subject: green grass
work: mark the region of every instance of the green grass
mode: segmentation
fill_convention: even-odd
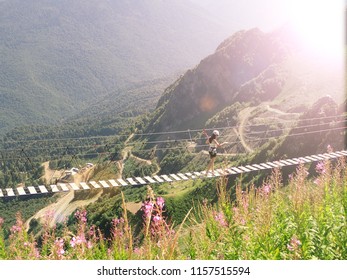
[[[48,227],[50,217],[48,214],[42,226],[44,234],[38,239],[27,233],[20,214],[18,214],[16,224],[11,227],[9,239],[5,240],[1,226],[3,222],[0,218],[0,259],[172,259],[200,259],[285,260],[308,259],[331,260],[342,260],[347,258],[347,170],[345,160],[341,160],[333,166],[329,161],[320,164],[316,178],[309,179],[307,169],[303,166],[298,167],[288,184],[283,184],[280,171],[276,169],[264,183],[258,186],[237,184],[233,190],[233,196],[227,188],[227,177],[215,182],[215,193],[218,198],[217,203],[206,200],[192,203],[190,195],[173,197],[167,196],[165,203],[149,186],[142,210],[138,215],[142,220],[140,229],[135,232],[130,217],[125,209],[125,197],[121,196],[122,208],[118,208],[111,222],[108,238],[94,225],[88,223],[86,210],[80,209],[70,218],[76,220],[73,229],[63,225],[59,232],[54,228]],[[170,211],[183,216],[180,223],[172,223],[169,218]],[[181,213],[173,207],[190,210]],[[192,190],[191,194],[197,196]]]

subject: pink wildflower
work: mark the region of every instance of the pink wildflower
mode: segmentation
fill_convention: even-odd
[[[74,236],[70,241],[70,245],[71,247],[75,247],[76,243],[76,239]]]
[[[55,244],[57,254],[59,258],[61,258],[65,252],[64,247],[64,240],[60,238],[59,237],[56,241],[55,239],[54,246]]]
[[[77,245],[81,245],[82,243],[86,243],[86,241],[83,235],[82,237],[80,236],[76,236],[78,237],[73,237],[70,242],[71,247],[75,247]]]
[[[141,251],[138,247],[136,247],[134,248],[134,252],[136,255],[140,255]]]
[[[154,206],[152,202],[151,201],[147,201],[145,202],[144,202],[142,206],[142,210],[144,211],[144,215],[146,218],[150,217],[153,209],[153,205]]]
[[[89,232],[89,236],[94,236],[95,234],[95,226],[94,225],[90,227]]]
[[[40,254],[38,249],[35,247],[34,249],[34,253],[37,260],[38,259],[40,258]]]
[[[219,213],[214,213],[214,219],[223,227],[227,227],[228,225],[228,224],[225,219],[224,213],[222,212],[217,212]]]
[[[157,224],[161,221],[162,218],[161,218],[158,214],[154,216],[153,219],[154,223]]]
[[[21,230],[21,226],[15,225],[13,225],[10,230],[12,233],[20,232]]]
[[[82,211],[77,210],[75,213],[75,215],[74,215],[76,219],[80,220],[82,223],[86,223],[87,221],[87,212],[86,210],[82,210]]]
[[[124,219],[122,218],[118,219],[114,219],[112,220],[113,224],[115,227],[119,224],[124,223]]]
[[[301,244],[300,239],[299,241],[296,237],[292,237],[289,244],[287,244],[287,247],[289,251],[296,251],[299,247]]]
[[[164,207],[165,201],[162,197],[158,197],[156,201],[157,206],[158,204],[159,209],[163,209]]]
[[[0,227],[3,225],[4,221],[4,220],[1,216],[0,218]]]
[[[268,184],[267,184],[263,186],[263,193],[267,195],[271,192],[272,186]]]
[[[322,174],[324,174],[326,171],[324,162],[318,162],[315,169],[317,172],[317,173]]]

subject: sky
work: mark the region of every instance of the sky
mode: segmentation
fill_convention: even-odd
[[[304,42],[309,46],[320,54],[332,56],[343,53],[345,30],[345,8],[347,0],[190,0],[202,6],[230,26],[231,33],[235,32],[242,29],[248,29],[256,27],[265,32],[270,32],[279,28],[285,24],[291,24],[298,32]]]

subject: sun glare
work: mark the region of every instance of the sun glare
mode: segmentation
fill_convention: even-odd
[[[296,28],[302,40],[312,52],[318,52],[318,54],[333,56],[339,56],[343,54],[344,36],[344,28],[345,24],[344,17],[344,0],[292,0],[288,2],[288,10],[287,10],[290,23]]]

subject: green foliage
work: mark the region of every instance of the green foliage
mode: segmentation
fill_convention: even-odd
[[[5,43],[1,45],[2,56],[0,78],[1,89],[0,102],[0,135],[17,125],[50,124],[70,117],[86,109],[95,102],[110,100],[115,107],[124,105],[126,113],[122,110],[124,118],[134,114],[134,108],[129,111],[126,105],[131,102],[117,102],[119,91],[125,91],[137,83],[169,76],[190,66],[213,50],[216,44],[228,33],[205,15],[195,12],[195,5],[179,1],[161,2],[144,1],[139,4],[126,1],[91,1],[86,4],[82,1],[47,1],[40,3],[30,0],[24,2],[16,1],[0,1],[0,35]],[[143,99],[146,104],[151,95],[147,95]],[[98,108],[93,106],[92,114]],[[182,41],[185,45],[182,49]]]
[[[234,104],[225,108],[219,112],[214,116],[207,121],[206,123],[206,127],[225,127],[236,126],[236,125],[238,121],[240,111],[246,107],[248,106],[244,103],[236,102]]]
[[[26,220],[33,216],[37,211],[37,209],[41,209],[50,204],[55,202],[58,196],[45,195],[46,196],[40,196],[28,198],[25,197],[9,199],[5,200],[5,199],[0,200],[0,217],[4,219],[3,227],[5,234],[5,238],[8,238],[10,226],[14,224],[16,220],[16,214],[20,212],[23,219]]]
[[[5,259],[166,259],[198,259],[291,260],[302,259],[341,260],[346,259],[347,225],[346,213],[347,205],[347,177],[346,162],[342,160],[334,165],[327,161],[320,165],[320,172],[314,181],[307,179],[307,169],[300,165],[288,185],[284,186],[279,171],[275,171],[261,186],[255,187],[251,185],[246,188],[239,184],[235,186],[235,199],[230,200],[230,193],[224,179],[213,182],[208,186],[198,182],[196,188],[187,195],[159,197],[148,187],[142,210],[135,217],[126,211],[124,194],[106,193],[101,203],[88,206],[87,210],[79,209],[69,219],[68,223],[59,231],[48,227],[49,216],[42,226],[42,239],[38,248],[33,236],[24,230],[22,216],[17,214],[7,244],[4,239],[3,223],[0,219],[0,258]],[[193,206],[195,213],[190,212]]]
[[[125,178],[130,177],[140,177],[149,176],[155,172],[157,171],[157,167],[155,163],[148,164],[147,162],[141,161],[133,157],[130,157],[130,158],[126,160],[124,166],[123,175]]]
[[[195,157],[192,155],[187,151],[181,149],[177,149],[175,150],[168,150],[168,151],[163,158],[160,163],[161,169],[161,173],[166,174],[168,174],[177,173],[185,167],[186,167],[189,162]]]

